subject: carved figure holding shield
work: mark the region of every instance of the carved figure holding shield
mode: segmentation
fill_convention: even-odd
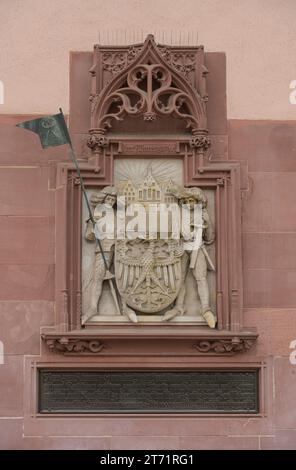
[[[205,193],[199,188],[185,188],[176,195],[181,206],[189,211],[190,227],[194,230],[189,230],[183,234],[183,243],[184,253],[182,257],[182,285],[173,308],[165,313],[162,320],[169,320],[174,317],[185,313],[185,297],[186,293],[185,280],[190,269],[196,282],[202,310],[201,313],[210,328],[214,328],[216,324],[216,318],[210,306],[209,285],[208,287],[207,273],[208,269],[215,270],[214,266],[209,256],[205,246],[214,242],[214,232],[207,208],[207,199]],[[196,204],[201,204],[202,208],[202,224],[195,226],[194,221],[194,208]]]
[[[101,249],[97,242],[95,249],[95,255],[92,269],[90,270],[89,275],[83,287],[83,291],[86,299],[88,300],[82,320],[82,325],[94,316],[98,314],[98,306],[102,291],[104,280],[108,280],[110,288],[118,315],[120,311],[117,298],[112,279],[115,277],[110,271],[113,263],[115,238],[114,240],[114,227],[109,227],[111,233],[108,233],[108,226],[104,237],[100,238]],[[104,204],[106,210],[111,209],[115,206],[117,199],[117,191],[113,186],[104,187],[100,192],[93,193],[89,201],[94,208],[94,219],[98,221],[101,214],[96,214],[96,206],[99,204]],[[96,242],[96,236],[92,221],[88,219],[86,228],[85,237],[87,241]],[[106,270],[106,263],[108,268]]]

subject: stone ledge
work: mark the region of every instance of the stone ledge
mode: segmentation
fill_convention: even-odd
[[[161,329],[158,327],[140,328],[137,326],[120,326],[104,326],[99,329],[77,330],[69,332],[47,331],[43,331],[41,336],[50,351],[62,353],[66,355],[109,355],[109,346],[107,343],[115,340],[128,341],[130,345],[134,341],[135,346],[133,355],[137,356],[136,342],[143,339],[155,340],[155,341],[163,339],[167,341],[168,346],[177,341],[181,341],[185,342],[184,353],[191,355],[200,355],[204,356],[211,355],[232,355],[236,353],[247,351],[252,347],[256,340],[258,335],[255,331],[246,331],[234,332],[218,330],[212,331],[204,327],[195,328],[190,325],[187,327],[176,328],[172,326]]]

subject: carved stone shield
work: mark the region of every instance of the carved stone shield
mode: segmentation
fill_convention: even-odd
[[[115,247],[115,277],[119,292],[126,304],[137,311],[149,314],[157,313],[168,307],[176,298],[180,288],[182,280],[181,267],[181,259],[183,252],[181,240],[145,240],[137,239],[135,240],[117,240]]]

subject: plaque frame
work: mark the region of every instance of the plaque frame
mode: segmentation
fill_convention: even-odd
[[[112,420],[114,418],[148,418],[176,417],[185,419],[196,417],[225,419],[229,418],[246,419],[250,418],[266,420],[272,411],[268,392],[268,388],[272,382],[272,375],[268,362],[251,360],[242,362],[230,360],[226,365],[220,357],[210,360],[203,356],[197,364],[194,357],[186,357],[186,364],[184,368],[184,358],[174,358],[169,355],[161,359],[155,356],[147,356],[143,365],[143,357],[126,356],[101,357],[97,358],[91,357],[80,358],[79,362],[65,357],[63,361],[56,355],[51,358],[37,357],[33,358],[27,357],[25,362],[24,369],[28,379],[24,393],[25,413],[25,428],[28,433],[39,432],[40,426],[43,432],[47,433],[47,428],[51,433],[52,420],[58,418],[66,421],[76,417],[80,419],[84,417],[94,421],[95,427],[98,420],[107,418]],[[113,371],[154,370],[158,371],[165,370],[245,370],[258,370],[259,409],[257,414],[251,413],[158,413],[143,413],[78,413],[39,413],[38,392],[38,374],[40,369],[57,371],[70,370],[104,370]]]

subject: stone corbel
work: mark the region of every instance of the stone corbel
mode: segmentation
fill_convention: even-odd
[[[190,146],[193,150],[198,159],[198,170],[199,174],[204,172],[203,166],[204,168],[204,157],[207,151],[211,145],[210,137],[208,135],[208,131],[206,130],[196,130],[191,134],[193,134],[190,141]]]
[[[98,173],[100,170],[100,158],[108,147],[109,145],[109,140],[106,135],[106,131],[103,129],[90,129],[89,136],[87,141],[87,145],[91,150],[91,156],[89,162],[94,164],[95,170]]]

